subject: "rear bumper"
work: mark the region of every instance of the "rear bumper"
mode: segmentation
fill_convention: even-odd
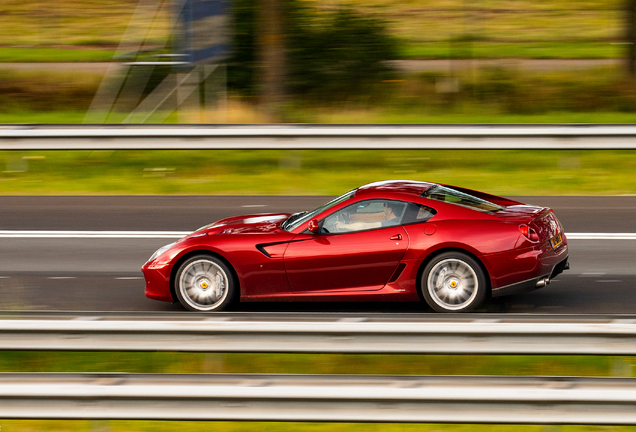
[[[496,297],[513,294],[527,292],[535,290],[545,286],[545,283],[540,283],[547,279],[548,281],[569,268],[569,261],[568,263],[569,256],[567,256],[562,260],[554,265],[551,271],[545,274],[516,283],[492,289],[492,297]]]

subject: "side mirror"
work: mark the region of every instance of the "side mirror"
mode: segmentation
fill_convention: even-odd
[[[320,227],[318,221],[314,219],[310,220],[308,225],[308,229],[311,233],[316,234],[320,232]]]

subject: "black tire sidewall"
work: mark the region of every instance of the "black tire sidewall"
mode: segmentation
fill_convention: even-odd
[[[236,296],[236,288],[237,284],[233,273],[226,263],[219,259],[210,255],[201,254],[189,258],[180,265],[174,280],[174,290],[177,298],[183,307],[191,311],[198,312],[212,312],[225,310],[233,303]],[[206,310],[198,309],[192,306],[186,301],[181,292],[180,282],[181,276],[186,267],[191,263],[199,260],[206,260],[211,262],[220,267],[225,272],[228,282],[228,293],[224,300],[213,309]]]
[[[469,255],[461,252],[445,252],[437,256],[427,263],[422,273],[420,284],[421,288],[421,292],[427,304],[434,310],[438,312],[449,313],[458,313],[472,311],[481,305],[485,300],[487,292],[487,282],[485,273],[479,262]],[[452,258],[459,259],[463,261],[471,267],[477,276],[478,286],[477,294],[471,303],[459,310],[453,310],[447,309],[439,305],[431,296],[428,289],[428,281],[429,275],[434,266],[443,260]]]

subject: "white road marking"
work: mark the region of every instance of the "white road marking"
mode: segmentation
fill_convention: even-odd
[[[636,240],[636,233],[571,233],[565,232],[566,236],[568,240]]]
[[[5,276],[0,276],[0,279],[8,279],[11,277]]]
[[[76,277],[72,277],[69,276],[65,277],[47,277],[47,279],[59,280],[64,279],[76,279]]]
[[[180,238],[192,233],[188,231],[63,231],[41,230],[0,230],[0,238],[102,238],[121,239],[164,238],[169,239],[176,238]]]
[[[180,238],[192,233],[189,231],[87,231],[53,230],[0,230],[0,238],[101,238],[124,239],[160,238],[171,239]],[[636,240],[636,233],[566,233],[566,237],[570,240]]]
[[[602,283],[619,283],[623,281],[619,280],[598,280],[595,282]]]
[[[582,273],[578,276],[581,277],[595,277],[602,276],[606,274],[605,272],[589,272],[585,273]]]

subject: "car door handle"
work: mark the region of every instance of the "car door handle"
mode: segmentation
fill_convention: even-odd
[[[397,234],[393,236],[389,239],[392,240],[402,240],[402,236],[401,234]]]

